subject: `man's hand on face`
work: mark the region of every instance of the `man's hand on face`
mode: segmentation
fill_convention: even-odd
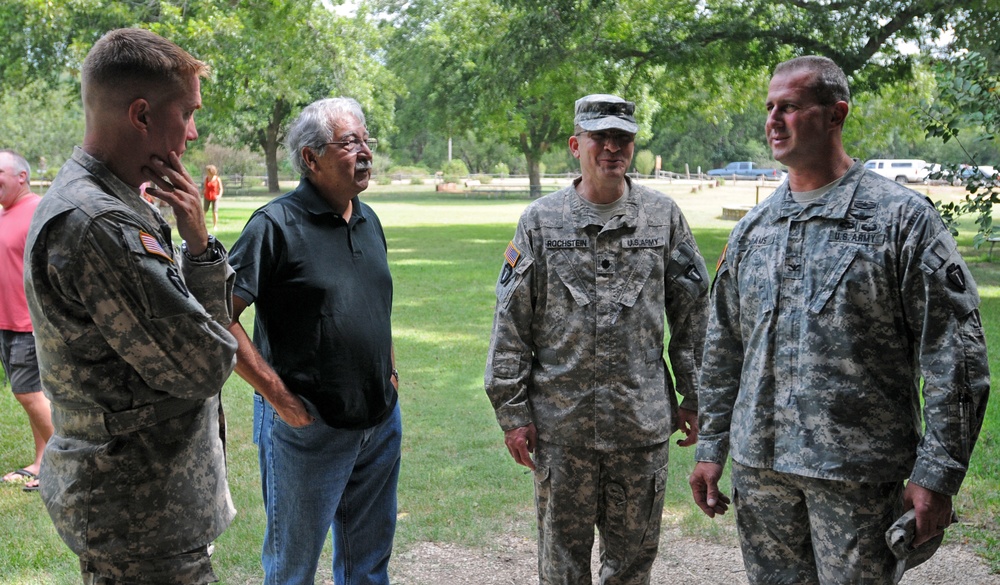
[[[151,159],[149,165],[143,167],[144,176],[150,180],[153,185],[146,192],[166,202],[173,209],[177,222],[177,229],[180,236],[187,244],[188,250],[191,254],[197,256],[207,249],[208,233],[204,218],[200,191],[198,186],[186,170],[175,152],[170,151],[169,160],[165,161],[154,155]]]

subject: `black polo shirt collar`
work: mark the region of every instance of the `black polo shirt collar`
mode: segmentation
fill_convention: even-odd
[[[293,196],[300,200],[305,210],[312,215],[320,216],[328,214],[338,218],[342,218],[341,214],[335,212],[327,201],[322,197],[308,178],[302,178],[298,186],[295,190]],[[351,224],[357,217],[357,221],[365,221],[366,219],[358,196],[354,196],[351,201],[352,205]]]

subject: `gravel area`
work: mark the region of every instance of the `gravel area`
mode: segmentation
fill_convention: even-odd
[[[536,552],[534,540],[511,536],[492,550],[477,550],[451,544],[425,542],[396,553],[390,565],[393,585],[529,585],[537,582]],[[657,585],[743,585],[747,583],[738,547],[715,544],[681,536],[677,529],[669,530],[664,526],[659,555],[653,569],[652,584]],[[933,558],[905,575],[900,585],[1000,585],[1000,575],[990,574],[987,565],[969,549],[959,544],[951,544],[941,548]],[[593,565],[596,576],[597,554],[596,545]]]

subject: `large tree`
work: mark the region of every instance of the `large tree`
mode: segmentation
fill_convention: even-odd
[[[51,84],[41,80],[36,80],[22,87],[10,88],[0,96],[0,148],[11,148],[21,153],[32,166],[32,180],[51,178],[71,154],[74,146],[79,143],[84,127],[82,107],[77,92],[67,84]]]
[[[722,105],[739,113],[747,107],[746,97],[732,87],[757,86],[777,61],[799,54],[812,53],[832,57],[852,76],[855,90],[860,93],[913,75],[914,55],[903,50],[907,45],[929,50],[950,26],[967,38],[991,24],[995,1],[895,0],[666,0],[463,0],[459,2],[381,0],[376,3],[400,34],[389,64],[394,68],[408,60],[421,66],[418,83],[409,83],[409,96],[446,117],[427,116],[426,121],[450,128],[486,130],[520,148],[533,168],[532,160],[566,137],[571,100],[591,91],[617,92],[642,104],[640,110],[655,115],[662,103],[670,105],[692,93],[701,94],[709,105]]]
[[[979,130],[983,139],[993,141],[1000,133],[1000,96],[997,91],[1000,86],[1000,74],[994,60],[983,54],[973,52],[951,61],[940,64],[936,74],[936,100],[924,104],[921,116],[929,135],[940,137],[946,142],[951,141],[959,142],[968,162],[976,169],[986,161],[976,159],[969,147],[961,143],[959,136],[962,130],[973,128]],[[938,204],[943,216],[950,225],[953,233],[958,235],[953,223],[960,214],[975,213],[978,232],[974,237],[974,246],[979,247],[994,234],[993,221],[993,206],[1000,204],[1000,176],[994,170],[972,174],[966,181],[967,194],[963,201]],[[954,173],[959,169],[954,166],[947,170]]]
[[[321,0],[143,0],[7,0],[0,5],[0,16],[5,24],[5,40],[0,45],[0,92],[41,80],[51,83],[65,83],[78,90],[78,70],[83,57],[99,36],[114,27],[133,26],[148,28],[174,41],[212,65],[214,72],[211,82],[203,84],[204,128],[232,146],[252,146],[265,154],[270,191],[278,191],[278,153],[289,117],[313,100],[333,95],[348,95],[359,100],[369,117],[373,133],[393,128],[393,104],[396,82],[380,61],[378,31],[363,12],[354,18],[338,17]]]
[[[173,39],[185,38],[213,68],[212,81],[203,86],[206,126],[224,142],[234,146],[250,146],[264,153],[269,191],[279,193],[278,173],[279,153],[289,121],[302,107],[319,98],[342,95],[358,99],[365,111],[373,136],[383,129],[392,128],[395,80],[379,61],[377,31],[362,14],[353,18],[338,16],[320,2],[309,0],[219,0],[216,4],[203,3],[196,19],[176,11],[153,27]]]
[[[386,22],[394,34],[388,53],[389,63],[408,83],[408,95],[400,102],[401,114],[416,106],[421,109],[425,135],[443,131],[449,136],[471,130],[481,137],[507,142],[525,156],[532,193],[541,193],[540,159],[555,146],[565,147],[567,136],[572,132],[573,102],[586,93],[616,92],[633,99],[647,99],[644,72],[630,63],[608,62],[605,56],[588,49],[586,36],[571,12],[562,12],[554,4],[547,10],[524,9],[492,0],[418,0],[404,3],[385,1],[376,4],[389,18]],[[544,67],[537,67],[519,50],[537,36],[571,41],[574,46],[558,50],[572,52],[575,58],[554,59]]]

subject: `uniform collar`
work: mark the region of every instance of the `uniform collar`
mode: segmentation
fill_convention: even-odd
[[[846,218],[865,170],[862,161],[854,158],[854,162],[839,184],[817,200],[803,208],[802,204],[795,202],[790,192],[788,179],[782,183],[772,196],[774,202],[770,207],[770,216],[773,221],[783,220],[794,217],[799,220],[805,220],[817,217],[836,219]]]
[[[612,218],[605,226],[593,209],[584,203],[576,189],[583,177],[575,179],[571,187],[571,191],[565,199],[563,214],[564,224],[571,225],[578,229],[582,229],[590,225],[601,225],[606,228],[627,227],[635,227],[641,211],[636,187],[626,175],[625,180],[628,186],[628,191],[623,206],[623,215]]]
[[[124,182],[108,169],[102,162],[88,154],[81,147],[75,147],[71,158],[97,180],[104,188],[105,193],[120,200],[130,208],[145,217],[149,215],[151,206],[141,198],[137,190]]]

